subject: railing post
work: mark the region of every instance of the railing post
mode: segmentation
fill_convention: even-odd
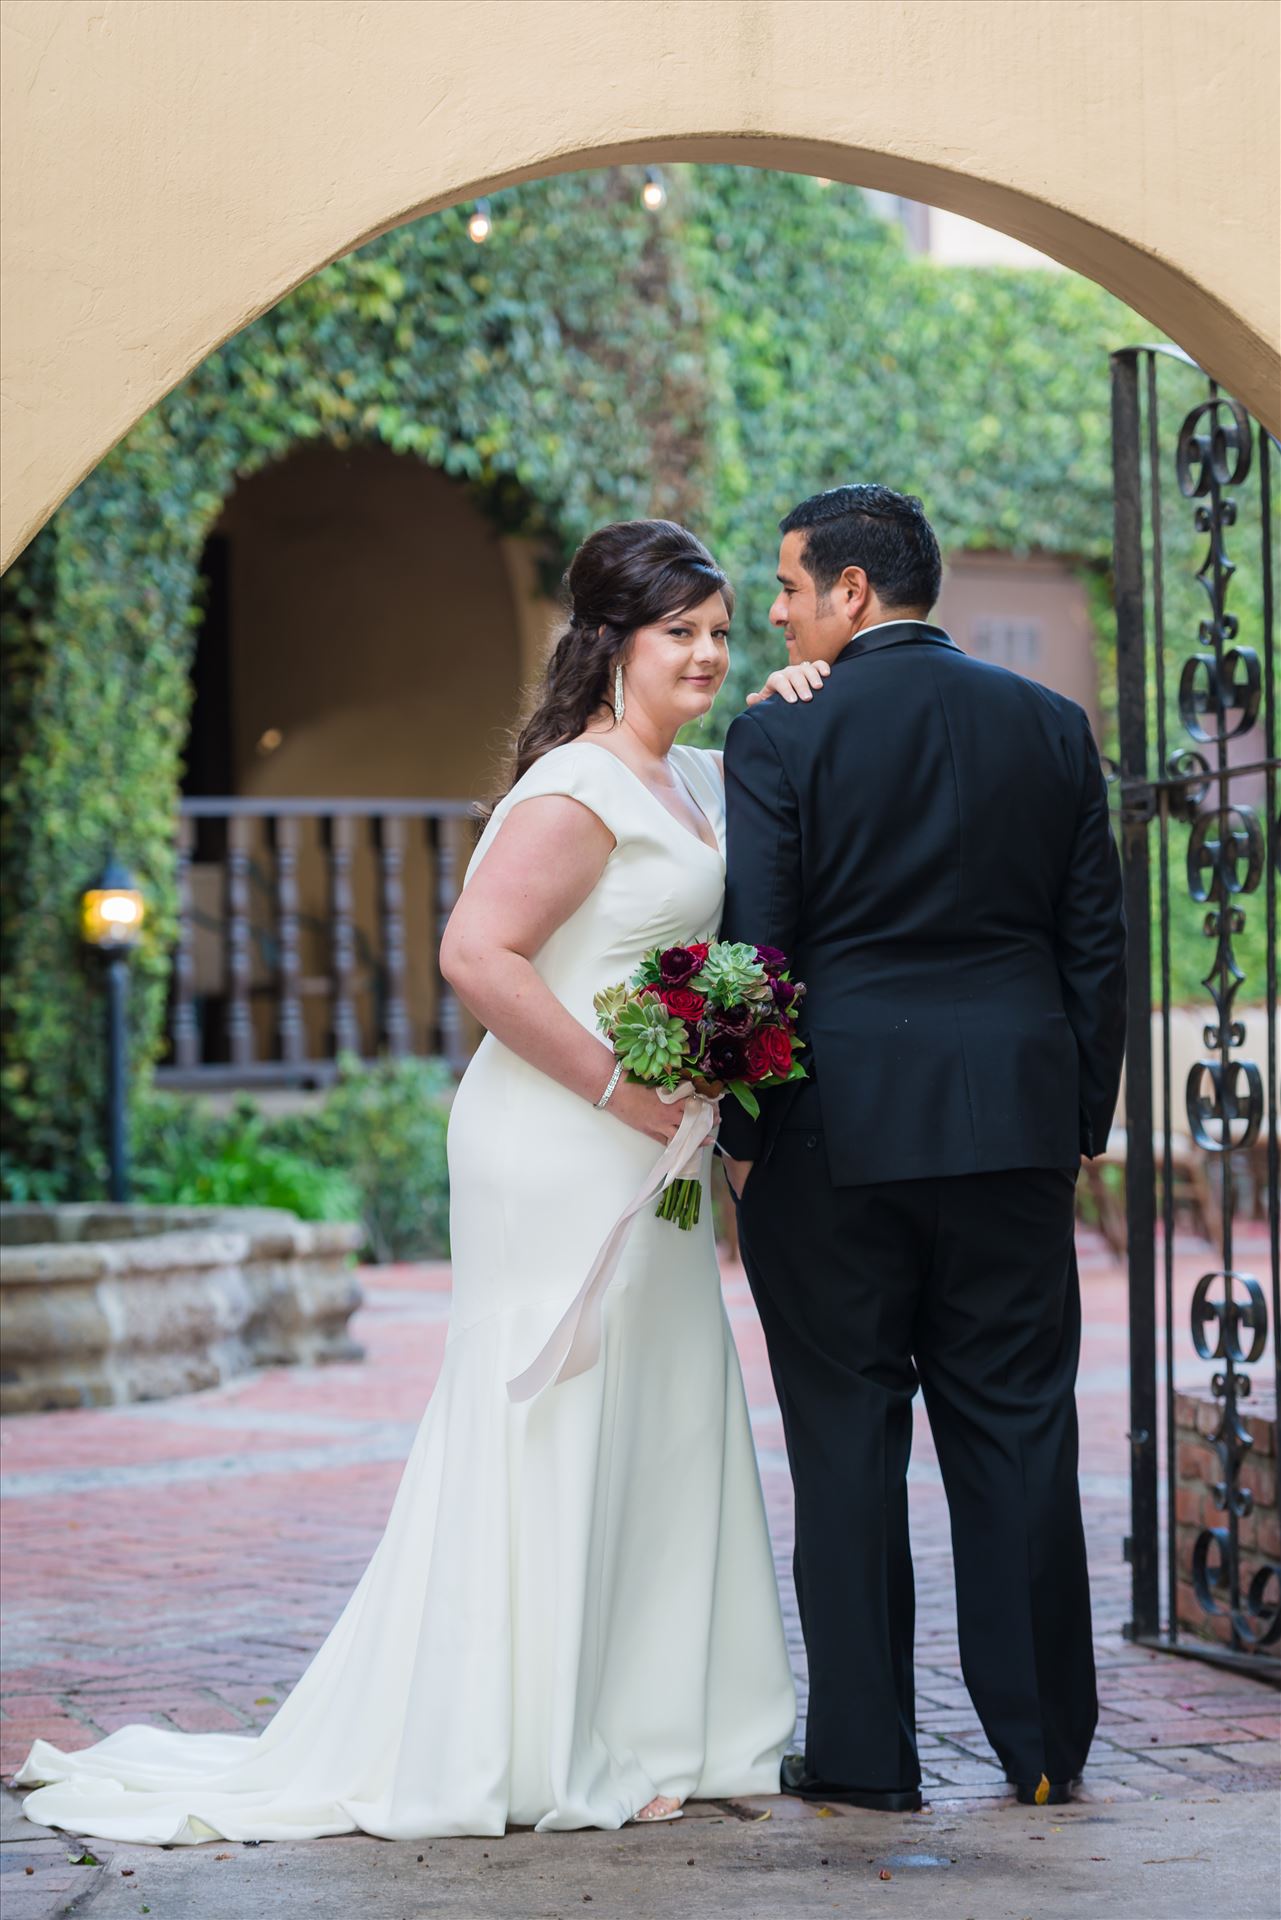
[[[174,993],[171,1032],[174,1062],[179,1069],[192,1069],[199,1059],[199,1032],[194,1000],[195,967],[193,945],[191,882],[190,869],[196,841],[196,826],[193,820],[180,814],[178,825],[176,875],[178,906],[177,938],[173,958]]]
[[[361,1053],[361,1033],[354,1000],[355,961],[354,902],[352,875],[357,822],[348,814],[331,815],[326,825],[329,856],[332,975],[331,1031],[335,1054]]]
[[[271,823],[275,863],[275,881],[278,954],[279,1003],[277,1011],[277,1031],[281,1060],[291,1063],[303,1060],[306,1052],[305,1030],[300,992],[298,853],[300,841],[300,822],[295,814],[276,814]]]
[[[385,990],[381,1019],[382,1037],[390,1055],[401,1056],[411,1052],[411,1034],[406,995],[406,960],[403,869],[405,849],[405,828],[402,816],[382,815],[375,824],[380,863],[380,909]]]
[[[227,925],[226,966],[228,982],[227,1028],[229,1056],[232,1064],[245,1065],[254,1061],[255,1049],[250,994],[252,971],[249,916],[250,908],[250,849],[253,821],[237,814],[228,821],[227,884]]]
[[[1126,1187],[1129,1293],[1131,1511],[1132,1618],[1127,1631],[1133,1638],[1151,1638],[1159,1631],[1155,1201],[1151,1035],[1151,933],[1149,811],[1142,789],[1147,780],[1147,708],[1138,355],[1122,352],[1111,362],[1114,501],[1114,556],[1121,775],[1121,844],[1128,933],[1128,983],[1126,1081]]]
[[[437,1049],[455,1074],[461,1074],[467,1061],[461,1009],[456,997],[439,969],[439,949],[446,925],[458,897],[457,861],[452,822],[434,815],[429,824],[435,881],[436,929],[435,941],[437,1010],[436,1027]]]

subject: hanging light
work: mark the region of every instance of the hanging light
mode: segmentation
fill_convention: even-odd
[[[492,220],[489,199],[482,197],[476,201],[473,212],[468,222],[468,232],[472,241],[477,244],[482,244],[489,238],[492,231]]]
[[[666,203],[667,196],[665,186],[660,173],[656,167],[646,167],[646,177],[641,196],[643,206],[650,212],[658,212]]]

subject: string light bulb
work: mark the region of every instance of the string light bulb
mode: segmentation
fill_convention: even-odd
[[[666,204],[667,194],[661,175],[655,167],[648,167],[641,197],[643,206],[650,212],[657,212]]]
[[[482,244],[489,238],[492,231],[492,220],[489,200],[482,197],[476,201],[473,212],[468,222],[468,235],[475,244]]]

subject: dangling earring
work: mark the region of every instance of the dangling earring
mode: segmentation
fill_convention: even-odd
[[[616,724],[621,724],[624,717],[625,709],[623,675],[623,668],[621,662],[616,667],[614,686],[614,699],[613,708]]]

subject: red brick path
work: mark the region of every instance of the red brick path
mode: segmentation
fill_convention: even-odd
[[[373,1269],[355,1331],[368,1350],[366,1363],[313,1370],[272,1369],[203,1394],[147,1406],[12,1418],[3,1428],[4,1653],[0,1767],[12,1772],[36,1734],[73,1748],[135,1719],[199,1731],[259,1727],[296,1679],[353,1586],[379,1535],[411,1437],[441,1358],[448,1305],[447,1268]],[[1125,1295],[1122,1277],[1097,1239],[1082,1238],[1086,1335],[1081,1381],[1084,1483],[1104,1709],[1086,1787],[1098,1799],[1209,1795],[1277,1779],[1278,1696],[1255,1681],[1124,1644],[1128,1576],[1120,1555],[1127,1519]],[[955,1646],[946,1511],[924,1416],[920,1416],[913,1474],[913,1530],[918,1573],[918,1675],[922,1757],[934,1805],[1002,1797],[1007,1792],[961,1681]],[[804,1660],[789,1589],[790,1495],[764,1349],[741,1271],[728,1271],[725,1289],[745,1369],[799,1679]],[[1179,1259],[1183,1292],[1203,1266],[1193,1243]]]

